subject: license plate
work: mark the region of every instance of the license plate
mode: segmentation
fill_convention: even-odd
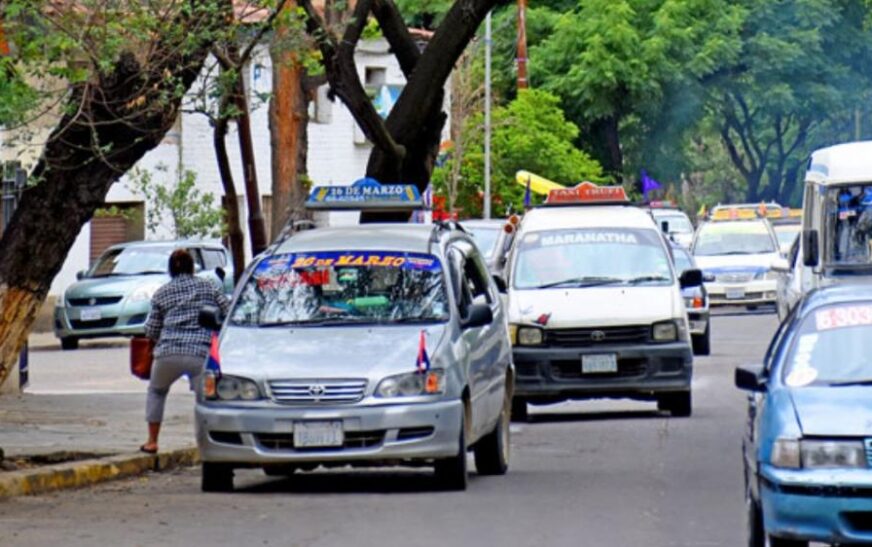
[[[344,433],[341,419],[332,421],[315,421],[295,422],[293,431],[295,448],[338,447],[342,447],[344,440]]]
[[[85,321],[95,321],[101,319],[101,310],[98,308],[85,308],[80,311],[80,320]]]
[[[582,355],[582,373],[616,373],[618,370],[616,354],[595,354],[591,355]]]
[[[745,289],[740,287],[741,288],[726,288],[725,295],[727,299],[741,299],[745,297]]]

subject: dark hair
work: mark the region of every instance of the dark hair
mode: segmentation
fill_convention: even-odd
[[[176,249],[170,256],[168,266],[170,276],[174,278],[183,274],[193,275],[194,271],[194,262],[190,253],[185,249]]]

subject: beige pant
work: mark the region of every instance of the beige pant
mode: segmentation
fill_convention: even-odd
[[[204,365],[204,358],[187,355],[167,355],[156,359],[153,364],[148,388],[146,404],[146,420],[149,424],[162,422],[167,397],[171,385],[183,375],[188,376],[191,390],[199,393],[200,387],[200,379]]]

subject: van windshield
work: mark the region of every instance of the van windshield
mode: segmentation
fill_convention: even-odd
[[[434,256],[414,253],[369,251],[329,251],[331,252],[288,253],[265,258],[257,265],[242,289],[230,316],[231,324],[247,326],[270,326],[300,324],[317,325],[331,324],[441,322],[449,319],[448,302],[444,286],[441,262]]]
[[[528,233],[520,241],[513,274],[513,286],[518,289],[532,289],[574,287],[579,288],[615,284],[654,284],[667,285],[674,282],[669,259],[658,231],[653,229],[594,228],[590,229],[570,229]]]
[[[860,266],[872,264],[872,253],[869,248],[872,243],[872,184],[833,188],[828,190],[825,207],[826,230],[829,235],[825,246],[828,256],[824,258],[830,265],[849,266]]]

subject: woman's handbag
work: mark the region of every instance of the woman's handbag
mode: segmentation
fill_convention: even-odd
[[[153,357],[154,341],[147,337],[132,337],[130,347],[130,368],[133,375],[141,379],[146,380],[150,379]]]

